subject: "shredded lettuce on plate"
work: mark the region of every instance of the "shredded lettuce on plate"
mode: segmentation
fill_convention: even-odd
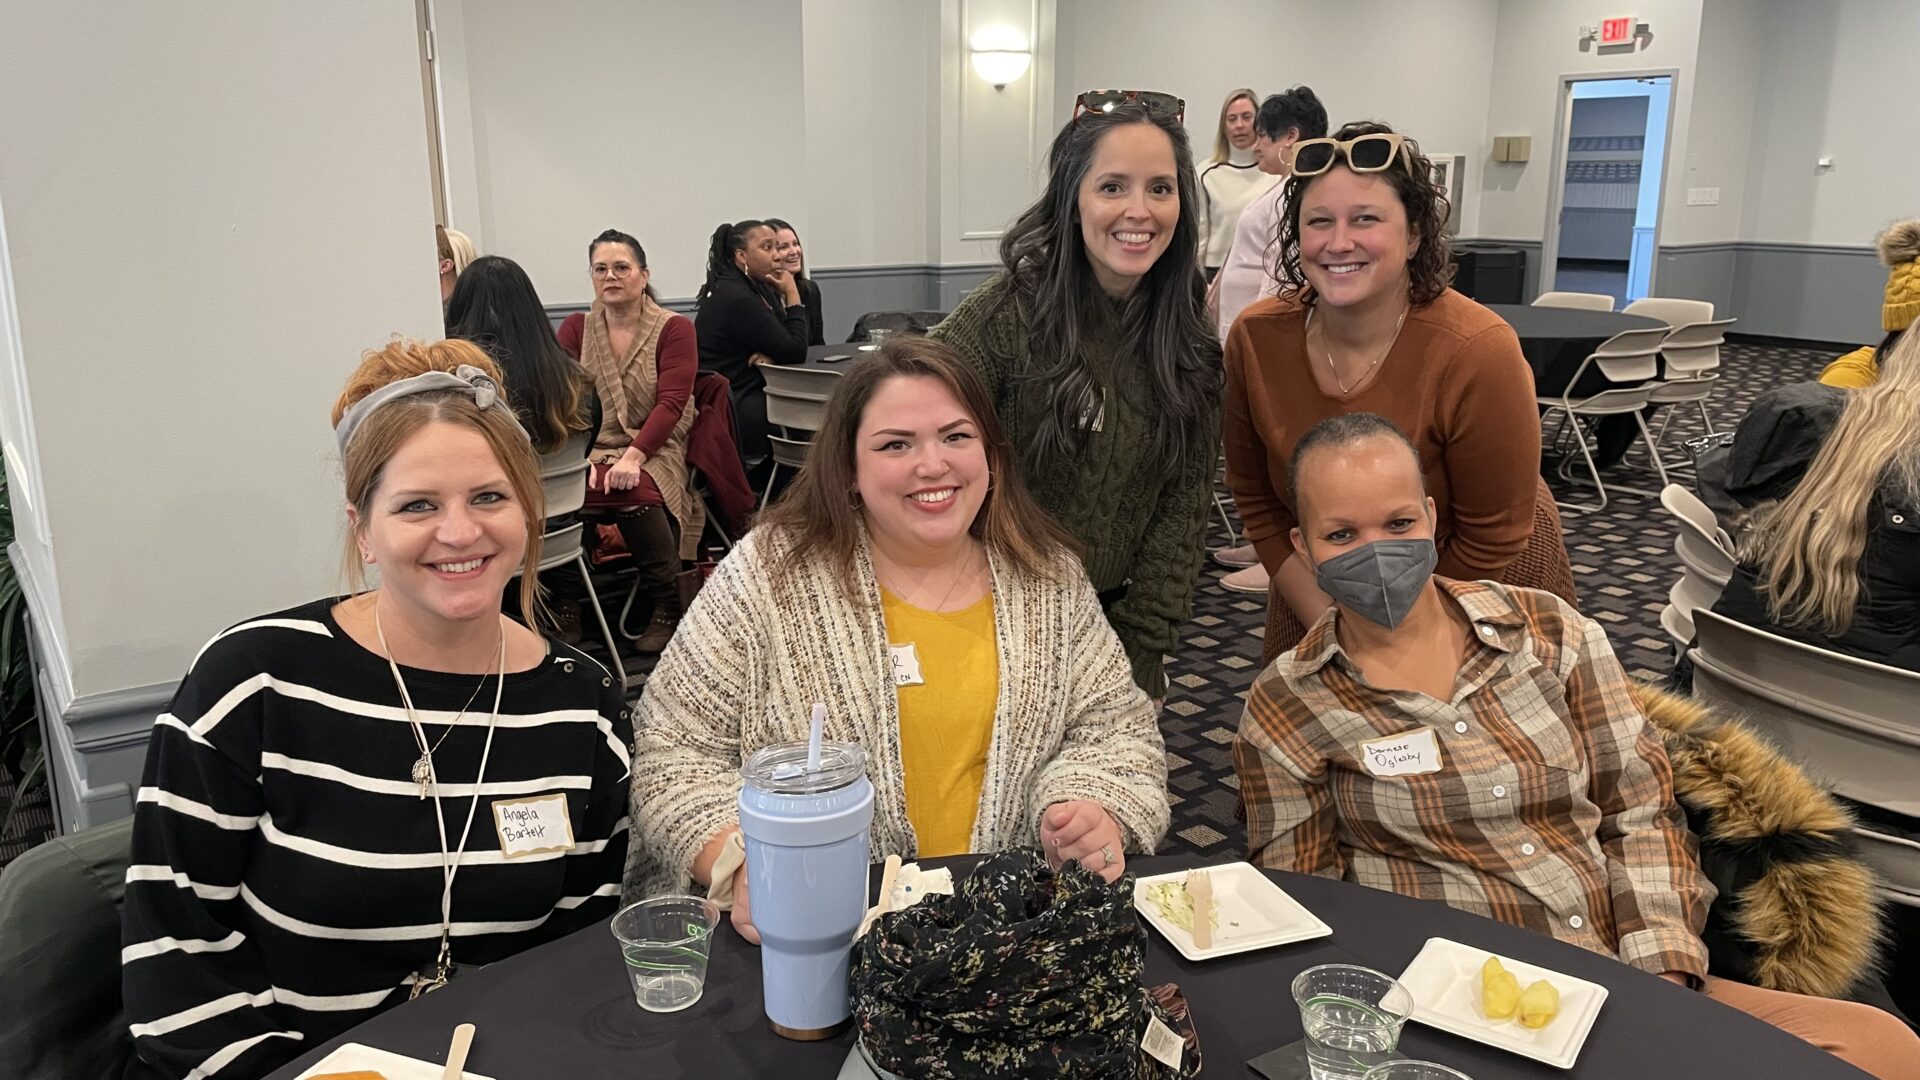
[[[1180,929],[1191,933],[1193,926],[1193,904],[1183,882],[1170,880],[1147,884],[1146,896],[1164,919]],[[1216,930],[1220,926],[1219,905],[1216,900],[1210,913],[1210,922]]]

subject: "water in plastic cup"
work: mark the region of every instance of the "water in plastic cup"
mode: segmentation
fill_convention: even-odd
[[[713,933],[720,919],[720,910],[708,900],[692,896],[676,895],[651,898],[622,909],[612,920],[611,929],[621,947],[639,1006],[651,1012],[675,1012],[686,1008],[698,1001],[703,991]]]
[[[1361,1080],[1374,1067],[1392,1061],[1400,1032],[1412,1009],[1412,999],[1408,991],[1388,975],[1358,965],[1330,964],[1307,969],[1293,981],[1292,992],[1301,1014],[1312,1080]]]
[[[1365,1074],[1364,1080],[1472,1080],[1467,1075],[1449,1067],[1430,1062],[1406,1059],[1386,1062]]]

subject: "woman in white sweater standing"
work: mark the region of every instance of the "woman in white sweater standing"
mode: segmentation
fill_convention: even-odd
[[[1202,169],[1200,178],[1204,196],[1200,205],[1201,261],[1210,283],[1227,257],[1242,209],[1275,184],[1279,178],[1259,168],[1254,151],[1256,136],[1255,121],[1259,98],[1251,88],[1240,88],[1231,92],[1222,106],[1212,159]]]
[[[1119,879],[1128,852],[1151,852],[1169,825],[1164,748],[1154,713],[1066,537],[1027,494],[980,377],[950,346],[923,337],[887,344],[854,367],[835,391],[804,467],[789,490],[707,581],[650,678],[639,707],[631,815],[641,838],[627,876],[628,894],[695,883],[732,904],[734,925],[755,941],[741,864],[737,808],[742,761],[766,744],[806,738],[813,702],[827,704],[827,738],[862,744],[875,794],[871,856],[928,857],[1038,845],[1055,865],[1074,859],[1110,881]]]

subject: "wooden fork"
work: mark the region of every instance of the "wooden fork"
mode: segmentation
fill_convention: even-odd
[[[1209,871],[1203,870],[1190,870],[1185,881],[1185,889],[1193,906],[1193,924],[1192,935],[1196,947],[1200,949],[1212,948],[1212,928],[1213,894]]]

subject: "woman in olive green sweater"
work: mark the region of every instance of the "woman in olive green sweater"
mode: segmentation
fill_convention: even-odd
[[[932,334],[956,347],[986,378],[1030,489],[1079,543],[1084,564],[1142,689],[1158,701],[1167,691],[1163,662],[1190,613],[1220,441],[1220,347],[1204,308],[1204,285],[1195,262],[1197,189],[1188,143],[1175,113],[1128,101],[1106,111],[1080,111],[1053,141],[1048,189],[1009,229],[1001,244],[1002,272],[972,292]]]

